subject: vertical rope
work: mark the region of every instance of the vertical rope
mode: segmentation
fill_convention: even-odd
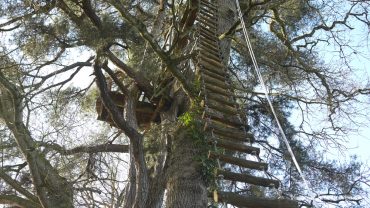
[[[269,105],[275,119],[284,142],[286,146],[294,164],[298,171],[307,189],[310,193],[311,197],[314,198],[314,195],[309,183],[308,182],[305,177],[298,162],[297,161],[295,156],[290,145],[283,129],[278,119],[278,117],[272,104],[272,102],[268,94],[268,90],[266,86],[259,68],[250,40],[243,17],[243,15],[240,7],[239,0],[236,0],[236,2],[238,13],[239,18],[241,22],[242,27],[245,38],[249,52],[254,66],[255,71],[264,91],[264,93]]]

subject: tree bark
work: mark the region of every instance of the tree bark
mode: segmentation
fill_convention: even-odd
[[[173,141],[172,155],[170,160],[170,164],[168,172],[169,177],[167,185],[167,197],[166,204],[168,208],[182,208],[186,207],[199,208],[203,208],[207,207],[207,187],[201,175],[200,166],[199,162],[195,162],[195,157],[200,154],[199,145],[195,144],[194,140],[186,129],[179,129]]]
[[[228,31],[233,24],[235,23],[236,19],[236,8],[235,1],[225,0],[214,0],[217,2],[218,10],[218,23],[217,34],[220,35]],[[221,55],[222,55],[223,63],[227,66],[229,60],[231,44],[231,39],[227,38],[224,38],[224,39],[220,41]]]
[[[129,182],[126,187],[127,190],[125,199],[125,203],[124,207],[130,208],[134,207],[141,208],[145,208],[146,201],[148,197],[148,188],[149,184],[147,170],[145,163],[143,144],[143,140],[138,138],[138,141],[132,142],[130,145],[130,163],[129,178]],[[138,89],[131,89],[130,93],[127,97],[124,108],[125,108],[124,117],[128,124],[134,129],[138,129],[138,125],[136,117],[136,106]]]

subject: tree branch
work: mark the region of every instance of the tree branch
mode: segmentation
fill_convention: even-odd
[[[15,195],[4,195],[0,194],[0,204],[5,204],[15,206],[22,208],[42,208],[42,206],[41,205],[34,202],[20,197]]]
[[[130,14],[130,12],[126,11],[122,2],[117,0],[110,0],[110,1],[115,8],[120,12],[121,16],[129,22],[140,34],[143,38],[143,39],[147,41],[154,51],[166,65],[173,75],[181,84],[183,88],[190,98],[195,98],[196,96],[196,92],[194,87],[192,87],[191,81],[187,79],[186,78],[177,67],[175,62],[170,58],[170,55],[163,51],[146,28],[146,26],[140,21],[137,18]]]
[[[63,155],[71,155],[79,153],[91,153],[108,152],[127,153],[128,153],[129,149],[129,145],[112,144],[106,143],[108,144],[103,144],[91,146],[79,146],[71,149],[67,149],[57,144],[41,143],[38,145],[48,148],[52,149]]]
[[[13,179],[3,171],[1,169],[0,172],[0,178],[1,178],[10,186],[15,190],[20,193],[26,197],[30,200],[36,203],[39,201],[37,197],[22,187],[20,183],[17,181]]]

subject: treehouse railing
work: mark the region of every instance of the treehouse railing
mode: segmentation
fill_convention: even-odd
[[[238,155],[248,154],[257,158],[261,149],[251,146],[254,137],[251,134],[247,133],[247,129],[239,113],[237,104],[232,87],[230,78],[222,61],[220,52],[219,41],[217,34],[218,22],[217,12],[218,6],[208,0],[199,0],[199,8],[197,18],[197,27],[198,37],[197,44],[198,52],[196,68],[197,73],[201,82],[202,104],[204,108],[203,117],[205,124],[204,129],[210,145],[215,146],[215,151],[209,152],[209,157],[216,160],[218,165],[217,172],[217,178],[220,183],[226,181],[247,183],[258,186],[279,188],[279,181],[263,177],[259,177],[244,173],[235,172],[236,169],[241,169],[263,171],[267,171],[267,164],[262,162],[254,161],[243,158],[239,158]],[[233,193],[220,192],[216,198],[223,202],[242,207],[258,207],[275,208],[282,207],[287,208],[294,207],[298,207],[296,202],[289,200],[280,200],[253,198],[253,199]],[[221,153],[216,149],[223,149]],[[227,169],[224,167],[232,167]]]

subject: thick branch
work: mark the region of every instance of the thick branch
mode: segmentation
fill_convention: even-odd
[[[96,64],[95,62],[94,67],[94,72],[96,77],[96,81],[100,94],[103,103],[110,113],[112,118],[116,125],[118,127],[124,131],[126,135],[130,138],[130,141],[134,141],[135,143],[135,140],[142,139],[142,135],[127,123],[112,99],[109,95],[109,91],[106,83],[105,78],[101,70],[101,67]]]
[[[1,178],[10,186],[18,192],[25,196],[26,197],[30,200],[36,203],[38,203],[38,198],[28,191],[22,187],[20,183],[17,181],[13,179],[4,172],[5,171],[0,170],[0,178]]]
[[[70,149],[66,149],[59,145],[57,144],[53,144],[43,143],[39,145],[44,147],[52,149],[63,155],[71,155],[79,153],[91,153],[108,152],[127,153],[128,153],[129,149],[129,145],[111,144],[103,144],[91,146],[80,146]]]
[[[120,60],[117,56],[114,55],[111,51],[107,50],[105,53],[110,60],[111,61],[121,70],[125,73],[131,78],[135,81],[140,90],[144,91],[148,96],[149,97],[153,96],[153,88],[150,84],[150,80],[148,80],[141,74],[137,72],[133,69]]]
[[[110,114],[117,127],[124,131],[127,136],[129,137],[131,146],[132,153],[134,160],[135,164],[135,168],[137,172],[136,177],[136,185],[135,202],[133,207],[138,208],[144,208],[145,203],[147,199],[148,191],[148,181],[147,168],[145,162],[143,150],[143,135],[141,134],[128,123],[120,112],[112,99],[109,95],[109,93],[105,79],[100,66],[97,59],[95,60],[94,69],[97,85],[99,89],[103,104],[108,110]]]
[[[39,199],[43,206],[48,207],[71,207],[73,202],[72,186],[63,178],[59,175],[57,171],[44,156],[37,149],[37,147],[28,129],[23,122],[22,98],[20,93],[17,89],[16,86],[7,80],[2,72],[0,72],[0,87],[2,91],[2,95],[0,101],[0,115],[5,122],[7,126],[12,132],[20,150],[26,159],[32,176],[34,186],[35,186]]]
[[[186,93],[193,99],[196,95],[195,89],[191,86],[191,84],[190,80],[186,79],[186,78],[177,67],[175,62],[170,58],[170,55],[163,51],[148,31],[145,25],[135,17],[134,16],[129,13],[131,12],[126,11],[122,2],[117,0],[112,0],[110,1],[120,13],[122,17],[128,21],[141,35],[143,39],[147,41],[154,51],[161,59],[166,65],[173,75],[181,84]]]
[[[0,195],[0,204],[5,204],[15,206],[21,208],[41,208],[42,206],[36,203],[26,199],[20,197],[15,195]]]

